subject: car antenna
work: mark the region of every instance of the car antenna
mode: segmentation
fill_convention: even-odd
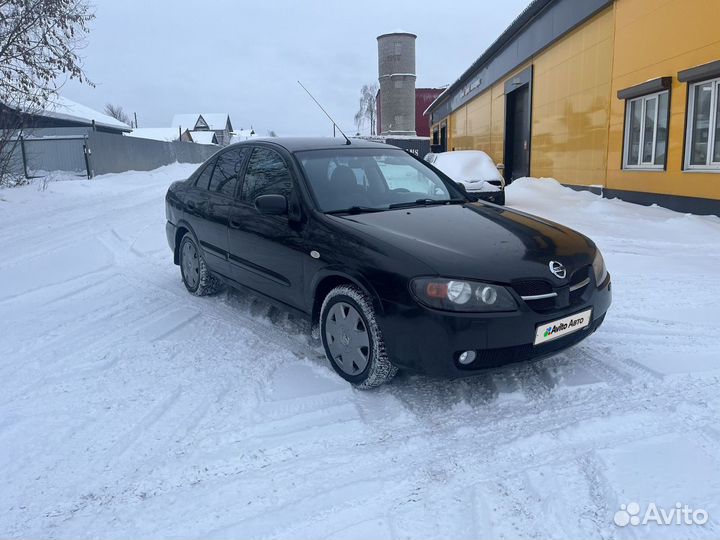
[[[298,80],[298,83],[305,91],[329,119],[338,130],[342,134],[346,141],[346,145],[351,145],[351,141],[338,125],[328,113],[320,104],[304,85]]]

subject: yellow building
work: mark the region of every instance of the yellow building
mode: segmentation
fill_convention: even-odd
[[[456,82],[428,107],[434,143],[447,150],[482,149],[503,165],[507,180],[524,176],[553,177],[567,185],[642,204],[656,204],[688,212],[720,214],[720,0],[535,0]]]

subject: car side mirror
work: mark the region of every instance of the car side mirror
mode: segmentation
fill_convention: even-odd
[[[261,195],[255,199],[255,207],[261,214],[274,215],[286,215],[288,212],[288,205],[286,197],[284,195],[276,194],[269,194],[265,195]]]
[[[466,196],[468,196],[468,192],[466,187],[463,183],[459,182],[455,182],[456,185],[459,190]]]
[[[469,201],[474,202],[478,200],[478,197],[474,194],[472,194],[468,192],[466,187],[463,183],[459,182],[455,182],[458,188],[464,195]]]

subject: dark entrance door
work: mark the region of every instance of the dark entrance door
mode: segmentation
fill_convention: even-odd
[[[531,100],[532,70],[529,68],[506,83],[505,151],[504,162],[505,167],[504,171],[506,182],[510,182],[515,179],[530,175],[531,116]]]

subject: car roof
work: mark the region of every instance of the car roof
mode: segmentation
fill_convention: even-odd
[[[314,150],[337,149],[369,149],[376,148],[385,150],[398,148],[387,144],[372,142],[361,139],[350,138],[352,144],[348,145],[343,137],[267,137],[265,138],[255,138],[237,143],[232,146],[242,146],[250,144],[263,143],[268,143],[280,146],[291,152]]]

